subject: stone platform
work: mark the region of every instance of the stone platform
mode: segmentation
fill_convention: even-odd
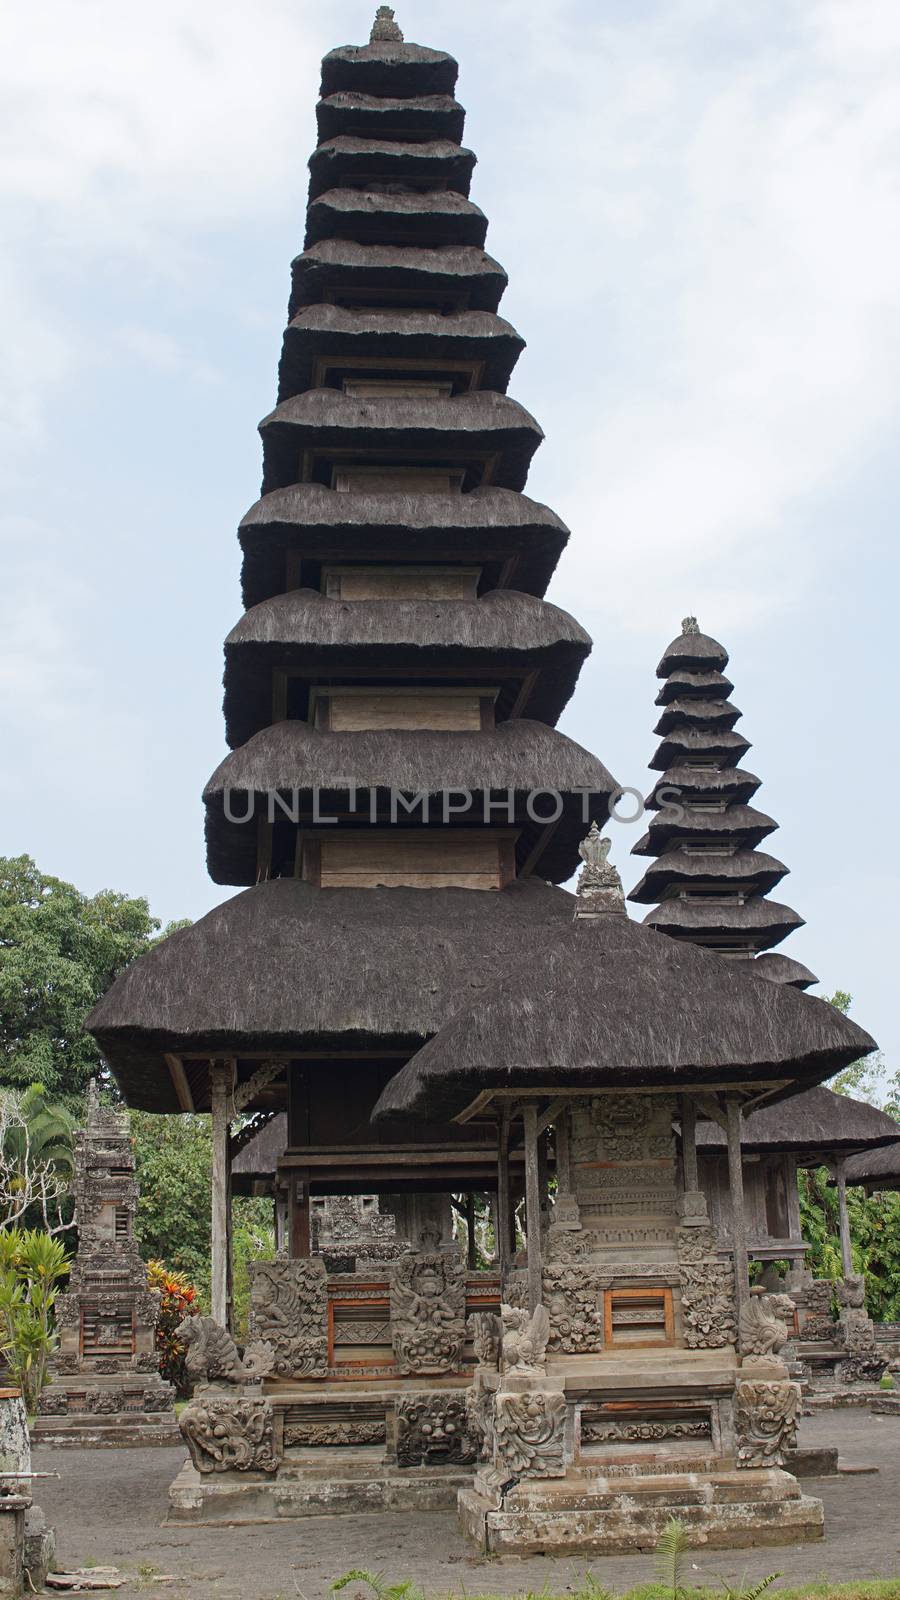
[[[456,1505],[459,1492],[472,1481],[472,1468],[386,1467],[381,1450],[317,1450],[315,1462],[284,1462],[275,1478],[261,1473],[202,1475],[187,1461],[171,1485],[166,1523],[204,1525],[271,1522],[291,1518],[384,1512],[426,1512],[449,1511]]]
[[[822,1538],[824,1530],[823,1502],[802,1494],[793,1476],[778,1469],[691,1471],[687,1462],[674,1471],[642,1472],[634,1475],[616,1468],[608,1476],[572,1469],[556,1481],[520,1481],[504,1492],[491,1484],[487,1475],[478,1473],[473,1487],[459,1491],[458,1508],[462,1531],[485,1555],[593,1555],[654,1549],[669,1519],[677,1516],[687,1530],[691,1545],[725,1549],[742,1545],[784,1545]]]

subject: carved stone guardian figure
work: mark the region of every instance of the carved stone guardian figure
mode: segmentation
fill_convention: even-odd
[[[252,1333],[270,1345],[274,1352],[274,1374],[280,1377],[293,1379],[326,1374],[328,1366],[328,1352],[326,1266],[320,1257],[290,1259],[279,1257],[272,1261],[260,1261],[250,1264],[251,1298],[250,1322]]]
[[[465,1334],[465,1270],[461,1259],[448,1252],[409,1253],[391,1265],[390,1304],[392,1339],[397,1371],[402,1374],[457,1372],[461,1367]]]
[[[800,1402],[800,1386],[789,1381],[740,1378],[735,1388],[735,1429],[737,1440],[737,1464],[739,1468],[761,1468],[782,1466],[786,1452],[795,1446]]]

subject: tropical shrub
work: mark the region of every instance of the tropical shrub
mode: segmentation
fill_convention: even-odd
[[[34,1411],[46,1379],[48,1363],[56,1345],[53,1312],[60,1281],[68,1274],[69,1266],[64,1246],[59,1240],[40,1230],[22,1230],[10,1228],[0,1231],[0,1349],[14,1383],[21,1389],[27,1410]]]
[[[148,1279],[150,1287],[160,1292],[160,1313],[156,1329],[156,1344],[161,1375],[175,1386],[178,1397],[185,1398],[192,1389],[185,1370],[185,1347],[176,1339],[176,1331],[184,1318],[198,1314],[201,1308],[198,1292],[185,1273],[169,1270],[162,1261],[152,1260],[148,1265]]]

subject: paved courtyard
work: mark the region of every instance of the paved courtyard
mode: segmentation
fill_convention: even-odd
[[[37,1498],[57,1532],[59,1566],[115,1565],[134,1579],[119,1595],[183,1596],[185,1600],[322,1600],[334,1579],[353,1566],[381,1572],[391,1581],[413,1579],[431,1594],[513,1594],[544,1589],[558,1594],[578,1587],[588,1565],[600,1583],[622,1589],[653,1577],[651,1556],[561,1560],[538,1558],[502,1561],[474,1556],[460,1537],[453,1513],[399,1514],[311,1518],[281,1523],[220,1529],[163,1527],[167,1489],[184,1455],[179,1449],[39,1450],[34,1453],[35,1470],[59,1470],[63,1477],[36,1483]],[[805,1489],[825,1503],[826,1535],[824,1542],[774,1550],[694,1553],[689,1578],[696,1583],[745,1577],[753,1581],[776,1569],[791,1583],[826,1576],[838,1582],[871,1577],[900,1577],[900,1419],[874,1417],[855,1409],[821,1414],[803,1421],[800,1443],[811,1446],[839,1443],[845,1463],[878,1466],[878,1474],[806,1481]],[[159,1574],[173,1575],[177,1582],[161,1585]]]

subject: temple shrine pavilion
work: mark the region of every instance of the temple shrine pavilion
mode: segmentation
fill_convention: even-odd
[[[225,756],[203,791],[210,876],[240,891],[127,969],[88,1019],[128,1103],[160,1114],[212,1114],[213,1317],[191,1327],[188,1364],[198,1386],[179,1422],[191,1455],[169,1495],[172,1519],[205,1521],[459,1503],[464,1531],[486,1550],[601,1550],[650,1546],[673,1513],[704,1543],[776,1542],[820,1535],[823,1511],[785,1470],[800,1394],[777,1355],[788,1335],[776,1297],[750,1294],[741,1166],[743,1113],[818,1084],[874,1046],[868,1035],[829,1006],[677,931],[672,916],[631,921],[602,831],[617,784],[600,760],[556,729],[591,643],[577,621],[544,598],[569,534],[556,514],[524,493],[541,427],[507,391],[524,341],[498,313],[507,275],[485,250],[487,219],[469,196],[473,168],[450,54],[405,42],[389,8],[380,6],[368,45],[334,49],[324,58],[304,249],[295,262],[275,409],[262,421],[263,494],[240,523],[245,611],[225,640]],[[757,854],[747,801],[755,783],[729,763],[741,749],[720,656],[707,660],[693,635],[665,680],[664,776],[698,756],[728,771],[714,791],[740,855],[715,875],[756,894],[782,871]],[[284,1137],[273,1158],[286,1215],[283,1252],[253,1271],[251,1341],[242,1354],[230,1339],[230,1158],[245,1139],[247,1115]],[[406,1248],[355,1264],[314,1254],[310,1211],[321,1197],[366,1194],[406,1219]],[[494,1194],[498,1256],[484,1267],[465,1262],[441,1216],[448,1195]],[[724,1129],[732,1224],[723,1252],[698,1182],[697,1117]],[[648,893],[692,883],[697,856],[652,827]],[[756,956],[797,919],[769,905],[740,953]],[[695,846],[721,826],[707,809]],[[582,865],[577,895],[561,888]]]

